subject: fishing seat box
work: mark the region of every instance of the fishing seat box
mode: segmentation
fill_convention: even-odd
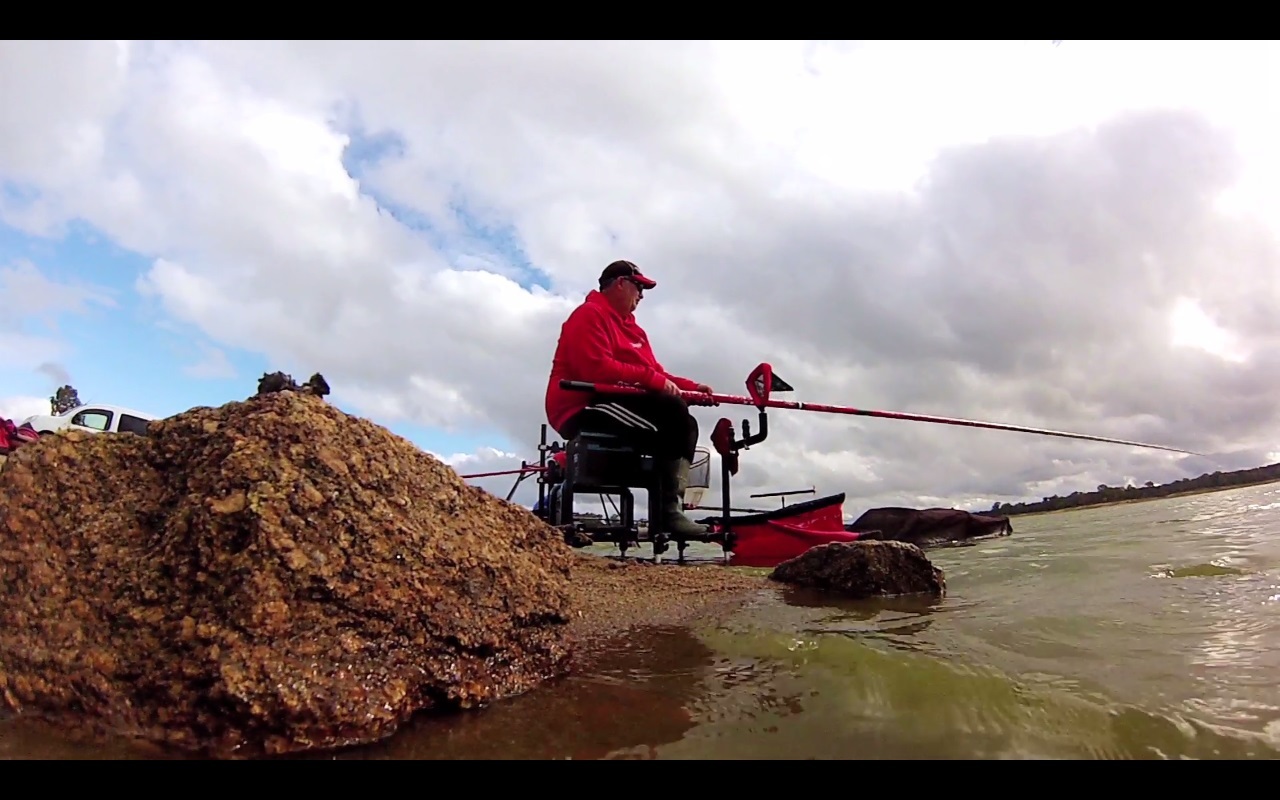
[[[566,479],[575,491],[638,488],[650,489],[656,487],[659,477],[654,456],[616,436],[586,429],[566,443]]]

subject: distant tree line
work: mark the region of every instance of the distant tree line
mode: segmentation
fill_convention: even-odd
[[[1128,500],[1148,499],[1164,497],[1182,493],[1220,490],[1234,487],[1280,481],[1280,462],[1264,466],[1228,472],[1217,471],[1203,474],[1196,478],[1183,478],[1159,486],[1148,480],[1141,488],[1130,484],[1123,487],[1112,487],[1104,484],[1098,486],[1096,491],[1088,492],[1077,491],[1065,496],[1054,495],[1035,502],[1006,503],[995,502],[989,511],[1006,515],[1042,512],[1083,507]]]

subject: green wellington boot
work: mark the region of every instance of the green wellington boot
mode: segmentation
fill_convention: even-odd
[[[682,458],[664,464],[666,471],[665,489],[662,499],[662,521],[664,530],[669,537],[678,538],[705,535],[709,532],[709,528],[690,520],[683,512],[683,498],[688,485],[688,478],[691,465],[689,460]]]

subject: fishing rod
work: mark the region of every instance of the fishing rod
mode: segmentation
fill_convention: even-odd
[[[860,409],[845,406],[770,399],[771,392],[786,392],[795,390],[773,372],[770,363],[761,363],[752,372],[746,381],[749,397],[681,390],[680,394],[688,405],[713,406],[723,404],[754,405],[762,412],[767,407],[873,417],[993,429],[1103,442],[1155,449],[1206,457],[1202,454],[1179,448],[1079,433],[956,418],[900,412]],[[560,380],[561,389],[613,394],[648,394],[649,390],[637,386],[596,383],[584,381]]]
[[[532,473],[547,471],[547,468],[534,465],[529,465],[520,468],[470,474],[460,475],[461,478],[468,479],[518,474],[525,475]]]

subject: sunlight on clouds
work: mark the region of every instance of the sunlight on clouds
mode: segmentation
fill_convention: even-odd
[[[743,42],[716,43],[716,73],[728,112],[756,139],[793,157],[810,174],[848,188],[876,191],[911,190],[941,148],[978,144],[999,137],[1045,136],[1080,127],[1089,128],[1134,107],[1202,108],[1215,123],[1231,126],[1237,144],[1250,159],[1251,169],[1224,208],[1246,208],[1262,214],[1280,230],[1280,161],[1273,144],[1280,136],[1280,104],[1271,96],[1259,97],[1253,84],[1219,80],[1201,68],[1206,59],[1226,71],[1280,78],[1280,57],[1270,44],[1231,42],[1106,42],[1068,41],[1056,47],[1046,40],[977,42],[859,42],[855,43]]]
[[[756,139],[793,157],[809,174],[844,187],[873,191],[908,191],[921,178],[938,147],[983,141],[993,128],[1011,133],[1050,133],[1056,126],[1045,114],[1043,97],[1017,84],[1044,81],[1053,55],[1049,43],[932,43],[860,42],[854,45],[770,42],[765,49],[756,42],[717,43],[717,78],[736,121]],[[1007,68],[1013,59],[1024,62],[1016,72]],[[1015,104],[1002,99],[1005,94],[1018,97]],[[1028,66],[1024,60],[1040,58]]]
[[[406,382],[409,391],[384,392],[349,384],[333,391],[335,403],[356,413],[379,420],[383,424],[406,421],[447,431],[455,430],[457,420],[483,413],[459,389],[433,377],[411,373]]]
[[[1193,299],[1182,297],[1177,302],[1170,316],[1172,334],[1170,342],[1173,346],[1197,348],[1230,362],[1243,363],[1248,356],[1235,336],[1211,320]]]
[[[458,271],[471,272],[479,272],[501,276],[516,281],[522,277],[524,270],[517,266],[508,264],[507,260],[484,254],[473,254],[464,252],[457,255],[454,259],[454,269]]]
[[[1263,152],[1259,152],[1251,156],[1249,170],[1241,175],[1237,183],[1223,191],[1214,201],[1215,209],[1225,215],[1254,218],[1273,231],[1280,231],[1280,156],[1272,145]],[[1276,137],[1280,140],[1280,130],[1276,130]]]
[[[302,181],[296,187],[299,192],[314,192],[335,195],[344,199],[354,207],[360,197],[358,183],[342,166],[343,151],[349,142],[349,137],[336,133],[324,121],[291,111],[278,104],[256,99],[244,101],[241,128],[245,136],[271,164],[274,168]]]
[[[804,119],[818,97],[812,77],[801,62],[802,43],[770,42],[716,42],[713,76],[721,91],[723,104],[740,125],[760,140],[790,149],[798,144],[805,127],[798,121]]]
[[[170,313],[182,320],[202,320],[220,299],[215,283],[209,278],[196,275],[182,266],[161,257],[155,261],[150,271],[140,274],[136,280],[135,287],[140,294],[147,297],[158,297]]]
[[[551,316],[567,315],[577,303],[535,287],[527,290],[507,276],[486,271],[443,269],[423,278],[400,272],[396,283],[406,292],[400,297],[406,304],[432,309],[438,322],[454,322],[458,330],[470,328],[466,344],[482,351],[506,347],[515,339],[526,336],[534,324],[549,321]],[[483,324],[473,324],[478,320],[483,320]],[[555,322],[557,332],[560,319]]]

